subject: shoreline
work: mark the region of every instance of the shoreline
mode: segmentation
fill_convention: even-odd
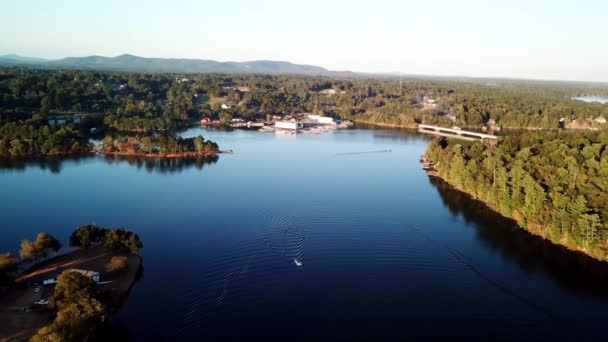
[[[563,131],[595,131],[594,127],[576,128],[552,128],[530,127],[522,127],[500,126],[500,130],[495,132],[499,133],[505,131]],[[373,122],[365,121],[361,120],[351,119],[354,123],[359,124],[363,124],[386,128],[394,128],[413,129],[417,129],[417,124],[412,126],[408,125],[403,125],[378,122]],[[462,129],[473,130],[480,130],[481,127],[461,126]],[[599,129],[600,131],[607,129]],[[500,136],[500,133],[495,135]]]
[[[160,159],[173,159],[188,158],[209,157],[216,156],[220,154],[232,154],[234,153],[231,149],[226,151],[206,152],[201,153],[193,152],[189,152],[166,154],[150,154],[134,153],[118,152],[114,152],[92,151],[91,153],[98,155],[114,156],[133,157],[153,158]]]
[[[353,119],[352,121],[356,124],[363,124],[381,127],[386,128],[399,128],[410,129],[414,130],[417,129],[417,125],[412,126],[408,125],[403,125],[386,123],[368,122],[370,121],[357,120]]]
[[[44,158],[68,158],[72,157],[74,158],[99,155],[129,157],[135,157],[163,159],[171,159],[207,157],[211,157],[223,154],[234,154],[234,150],[224,150],[226,151],[208,152],[200,153],[192,152],[173,154],[143,154],[139,153],[135,154],[120,152],[87,151],[80,153],[63,153],[45,154],[33,156],[15,157],[0,158],[0,161],[33,161],[40,160]]]

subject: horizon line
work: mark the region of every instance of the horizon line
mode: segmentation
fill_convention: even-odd
[[[57,61],[69,58],[81,58],[94,57],[115,58],[123,56],[130,56],[148,59],[166,59],[164,60],[176,59],[196,61],[209,61],[221,63],[235,63],[266,62],[273,62],[288,63],[296,65],[317,67],[331,73],[350,73],[371,76],[396,77],[416,77],[439,78],[460,78],[484,80],[499,80],[522,81],[553,82],[580,83],[608,85],[608,80],[604,81],[596,81],[576,79],[545,78],[523,77],[499,76],[475,76],[460,74],[437,74],[420,72],[412,73],[400,71],[356,71],[347,69],[339,70],[334,70],[321,65],[306,63],[299,63],[286,60],[273,59],[235,60],[222,60],[202,58],[178,57],[169,57],[147,56],[130,53],[121,53],[113,56],[109,55],[93,54],[78,56],[65,55],[62,57],[53,57],[19,54],[12,51],[7,53],[3,53],[0,57],[9,57],[13,56],[25,58],[31,58],[40,59],[49,62]],[[88,70],[75,68],[72,70]],[[195,72],[193,73],[206,74],[203,72]],[[96,69],[87,69],[91,71]],[[125,73],[130,71],[121,71]]]

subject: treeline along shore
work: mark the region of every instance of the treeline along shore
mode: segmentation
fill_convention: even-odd
[[[430,144],[425,155],[434,175],[438,176],[456,189],[465,192],[505,217],[514,219],[521,228],[570,249],[582,252],[600,260],[608,261],[608,131],[598,132],[527,132],[519,135],[506,137],[495,144],[487,144],[480,142],[466,142],[448,139],[437,139]]]
[[[206,157],[213,156],[222,153],[230,153],[233,151],[220,151],[217,144],[211,141],[207,141],[201,136],[190,138],[185,138],[160,135],[148,136],[132,136],[116,138],[108,135],[103,140],[102,144],[94,148],[95,153],[118,155],[146,157],[149,158],[183,158]]]
[[[308,113],[357,122],[393,127],[414,127],[418,124],[424,124],[492,131],[503,129],[605,129],[608,116],[608,106],[598,103],[589,103],[572,99],[581,95],[608,96],[608,89],[596,84],[499,80],[460,80],[382,77],[345,77],[309,76],[140,73],[57,70],[36,70],[28,68],[0,67],[0,157],[24,157],[88,153],[91,149],[89,137],[104,138],[104,132],[122,132],[119,139],[133,133],[148,136],[163,135],[171,137],[176,130],[204,120],[227,125],[232,120],[259,121],[301,113]],[[193,149],[186,152],[202,153]]]

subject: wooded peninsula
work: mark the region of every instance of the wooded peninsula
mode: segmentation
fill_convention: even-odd
[[[458,190],[468,193],[502,215],[515,220],[519,226],[534,234],[570,249],[580,251],[601,260],[608,260],[608,131],[596,132],[532,132],[506,137],[496,145],[478,142],[470,143],[447,139],[435,140],[428,148],[426,155],[440,177]]]

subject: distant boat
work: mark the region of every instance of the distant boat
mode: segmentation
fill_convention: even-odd
[[[302,262],[297,259],[294,259],[294,262],[297,267],[301,267],[303,264]]]

